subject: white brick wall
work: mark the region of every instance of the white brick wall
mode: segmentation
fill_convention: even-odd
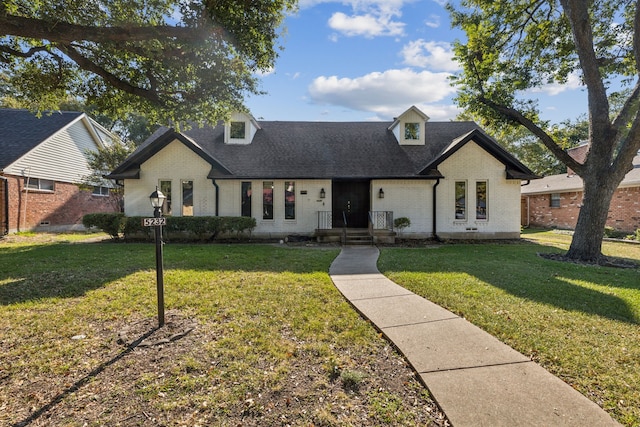
[[[437,189],[437,233],[442,237],[452,237],[456,234],[465,234],[469,236],[458,236],[472,238],[477,234],[484,233],[494,237],[518,237],[520,230],[520,180],[507,180],[505,166],[472,141],[460,149],[439,166],[439,170],[444,176]],[[467,217],[463,220],[456,220],[455,215],[455,181],[467,181]],[[477,220],[475,215],[476,197],[475,191],[476,181],[487,180],[487,220]]]

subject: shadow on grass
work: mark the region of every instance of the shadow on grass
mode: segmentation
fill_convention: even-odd
[[[0,247],[1,262],[0,267],[0,306],[51,298],[70,298],[82,296],[88,292],[103,287],[108,283],[139,271],[155,271],[155,243],[123,243],[103,242],[97,243],[61,243]],[[261,271],[277,273],[288,272],[301,274],[328,271],[329,265],[339,250],[335,248],[317,250],[274,245],[239,244],[227,245],[214,244],[210,245],[169,244],[164,246],[164,273],[172,269],[211,271],[241,271],[252,272]]]
[[[421,251],[413,250],[412,254],[385,252],[381,265],[383,272],[401,271],[424,273],[463,273],[476,278],[489,285],[503,290],[514,296],[570,311],[575,311],[634,324],[640,323],[637,313],[639,307],[634,307],[630,302],[614,294],[616,288],[620,289],[637,290],[640,299],[640,282],[637,269],[624,269],[605,267],[578,265],[567,262],[549,260],[539,256],[537,252],[549,252],[554,250],[549,247],[532,243],[510,244],[495,244],[466,244],[443,246],[437,250]]]
[[[99,365],[85,376],[67,388],[57,395],[49,402],[33,412],[25,419],[14,424],[13,427],[23,427],[28,425],[35,421],[62,402],[68,396],[75,393],[110,366],[114,364],[133,351],[137,347],[147,338],[154,334],[160,328],[156,327],[144,334],[130,344],[121,352],[111,359]]]

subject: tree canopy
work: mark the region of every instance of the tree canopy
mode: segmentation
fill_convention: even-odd
[[[632,161],[640,146],[640,82],[640,14],[637,1],[605,0],[461,0],[458,6],[448,5],[454,24],[465,31],[468,40],[455,43],[455,55],[464,70],[455,80],[459,88],[457,100],[471,114],[481,116],[489,123],[515,124],[526,128],[563,163],[576,172],[584,181],[584,198],[568,258],[595,261],[601,258],[601,241],[613,192],[632,166]],[[556,134],[540,119],[534,91],[550,83],[563,84],[571,77],[578,77],[588,94],[589,133],[588,137],[589,151],[585,163],[579,163],[566,153]]]
[[[30,109],[38,111],[53,110],[70,96],[108,116],[116,117],[131,113],[145,116],[151,123],[178,124],[188,121],[213,122],[232,111],[242,109],[244,97],[250,93],[260,93],[256,73],[271,69],[278,55],[277,41],[285,14],[295,8],[296,0],[253,0],[249,2],[228,0],[180,1],[176,0],[2,0],[0,9],[0,70],[3,75],[3,93],[27,101]]]

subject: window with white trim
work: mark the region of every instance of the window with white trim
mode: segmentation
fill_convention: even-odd
[[[466,219],[466,181],[455,181],[455,220],[462,220]]]
[[[476,181],[476,220],[487,220],[487,181]]]
[[[109,196],[110,191],[109,187],[103,186],[93,186],[92,195],[97,196]]]
[[[30,190],[49,191],[54,191],[54,181],[52,180],[43,179],[30,177],[25,177],[24,181],[26,189]]]
[[[285,181],[285,219],[293,220],[296,216],[295,215],[295,181]]]

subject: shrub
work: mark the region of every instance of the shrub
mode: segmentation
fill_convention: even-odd
[[[399,217],[394,220],[394,226],[400,233],[404,229],[408,227],[410,227],[411,223],[410,219],[406,217]]]
[[[242,232],[254,230],[256,223],[255,218],[245,217],[219,217],[209,216],[187,217],[172,217],[167,217],[166,225],[163,230],[164,234],[167,239],[185,240],[197,240],[202,241],[209,240],[213,240],[220,235],[226,233],[235,233],[238,238]],[[153,239],[153,232],[152,227],[144,227],[142,224],[142,217],[127,217],[124,230],[125,239],[130,240],[137,238],[149,239]]]
[[[82,221],[83,225],[87,228],[91,228],[95,227],[100,229],[115,239],[118,239],[124,228],[124,222],[125,218],[123,213],[93,213],[84,215]]]

